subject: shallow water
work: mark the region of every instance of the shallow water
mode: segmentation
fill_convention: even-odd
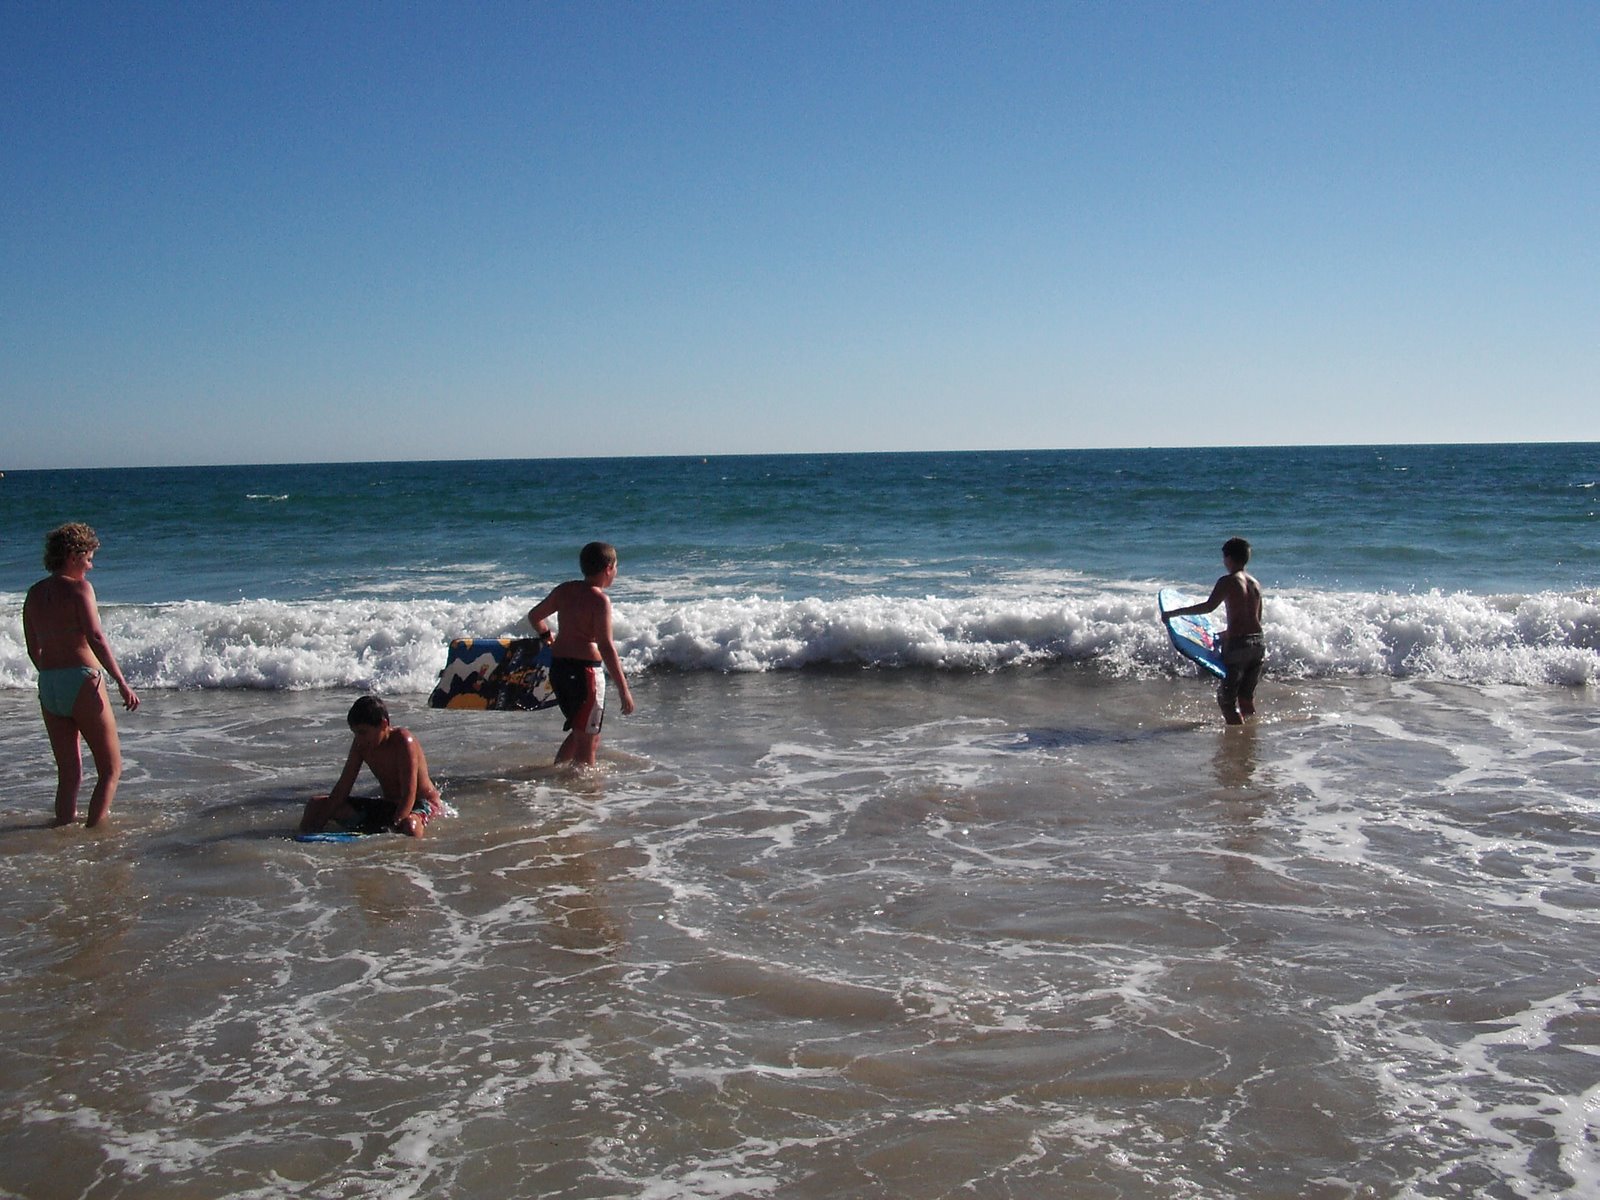
[[[333,781],[347,745],[342,693],[157,692],[122,722],[129,768],[108,830],[49,829],[49,756],[30,696],[0,691],[0,1036],[0,1189],[31,1197],[481,1196],[540,1197],[1189,1197],[1588,1196],[1600,1186],[1593,1113],[1600,1100],[1600,797],[1591,762],[1597,722],[1586,690],[1352,679],[1264,684],[1259,727],[1226,732],[1198,679],[1123,680],[1060,664],[992,673],[845,670],[729,676],[652,671],[636,683],[641,713],[608,721],[603,769],[587,777],[545,767],[560,735],[551,715],[433,713],[419,695],[390,698],[398,718],[418,733],[457,813],[419,842],[385,836],[342,847],[289,841],[304,795]]]

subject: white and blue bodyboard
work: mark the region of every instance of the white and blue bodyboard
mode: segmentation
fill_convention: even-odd
[[[1199,665],[1202,669],[1220,678],[1226,675],[1222,660],[1222,639],[1225,626],[1215,614],[1195,614],[1168,618],[1167,610],[1186,607],[1198,601],[1173,589],[1165,588],[1158,592],[1158,608],[1173,645],[1180,654]]]
[[[549,644],[538,638],[508,638],[459,638],[450,642],[446,665],[428,702],[431,708],[508,711],[531,711],[553,706],[557,702],[549,682],[551,651]]]

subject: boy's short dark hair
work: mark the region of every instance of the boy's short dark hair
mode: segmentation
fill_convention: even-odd
[[[370,695],[364,695],[357,699],[352,706],[347,716],[347,723],[352,729],[358,726],[380,727],[390,719],[387,707],[381,699]]]
[[[1222,551],[1223,556],[1239,563],[1241,566],[1248,563],[1251,555],[1251,547],[1249,542],[1241,537],[1234,537],[1229,539],[1223,544]]]
[[[596,541],[587,544],[580,550],[579,559],[580,569],[586,578],[603,572],[617,563],[617,553],[614,547],[608,543]]]
[[[43,562],[45,569],[53,573],[64,568],[70,558],[79,553],[91,553],[98,548],[99,542],[94,530],[85,523],[71,522],[50,531],[46,536]]]

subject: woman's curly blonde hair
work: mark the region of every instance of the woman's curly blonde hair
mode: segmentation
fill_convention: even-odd
[[[78,553],[91,553],[99,547],[99,541],[93,529],[85,523],[73,522],[62,525],[46,534],[45,551],[43,560],[46,570],[57,572],[66,566],[69,559]]]

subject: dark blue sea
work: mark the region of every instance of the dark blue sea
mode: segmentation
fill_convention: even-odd
[[[1253,541],[1280,673],[1296,677],[1368,676],[1592,684],[1600,641],[1593,600],[1600,583],[1600,448],[1592,444],[1090,451],[360,464],[9,473],[0,483],[5,532],[0,595],[19,596],[38,574],[42,532],[67,519],[89,521],[104,542],[94,577],[127,668],[143,686],[428,690],[448,637],[515,632],[528,607],[556,582],[576,574],[576,548],[597,537],[619,546],[623,572],[614,593],[623,654],[638,669],[756,671],[834,665],[982,670],[1069,661],[1120,677],[1176,670],[1152,615],[1154,589],[1168,583],[1205,590],[1220,571],[1220,542],[1236,533]],[[31,686],[15,623],[0,626],[0,686]]]
[[[396,463],[32,472],[0,477],[0,1041],[0,1194],[29,1197],[568,1197],[925,1200],[1594,1197],[1600,1185],[1600,445],[1270,448]],[[554,769],[559,716],[428,710],[448,638],[523,633],[526,612],[596,538],[620,549],[614,625],[639,712],[608,714],[598,769]],[[49,527],[90,522],[103,541],[92,576],[109,636],[144,705],[119,719],[127,770],[107,827],[49,829],[54,773],[18,619]],[[451,809],[420,841],[385,834],[344,847],[290,840],[306,797],[333,784],[350,744],[343,714],[361,691],[377,691],[422,744]],[[1208,682],[1174,654],[1154,614],[1156,588],[1209,589],[1232,535],[1252,541],[1270,653],[1253,724],[1224,729]]]

